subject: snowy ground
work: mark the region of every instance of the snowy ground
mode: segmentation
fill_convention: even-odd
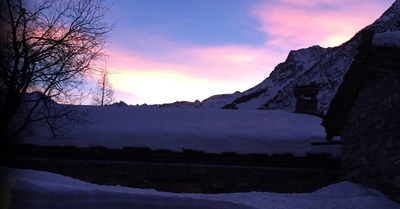
[[[55,209],[72,208],[76,209],[85,208],[150,209],[178,209],[182,208],[201,209],[273,209],[290,209],[294,208],[319,209],[399,209],[400,205],[391,201],[379,191],[348,182],[344,182],[328,186],[312,193],[294,194],[282,194],[263,192],[257,192],[222,194],[181,194],[161,192],[150,190],[130,188],[118,186],[105,186],[86,183],[72,178],[46,172],[5,168],[0,166],[1,181],[0,188],[1,208],[26,208]]]
[[[47,145],[71,145],[83,147],[94,146],[105,146],[111,148],[121,148],[125,146],[146,147],[153,149],[165,149],[173,151],[181,151],[185,149],[198,150],[213,153],[231,152],[244,153],[264,153],[271,154],[292,153],[296,156],[304,156],[308,152],[328,152],[340,157],[340,146],[311,146],[310,143],[314,141],[325,141],[324,129],[321,125],[321,118],[308,115],[291,113],[283,111],[253,110],[232,110],[210,109],[175,108],[142,107],[124,106],[126,107],[112,106],[101,107],[83,106],[79,110],[88,114],[87,121],[84,125],[75,127],[68,137],[61,139],[53,139],[48,131],[42,128],[36,128],[33,133],[27,133],[21,137],[20,143]]]

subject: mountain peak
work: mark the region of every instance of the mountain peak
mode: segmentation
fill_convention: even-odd
[[[316,45],[307,48],[290,51],[285,61],[277,65],[271,73],[269,77],[256,86],[240,94],[234,94],[219,96],[214,96],[202,102],[199,107],[205,108],[209,107],[216,108],[245,109],[278,109],[291,111],[295,110],[296,99],[293,94],[294,86],[301,85],[308,85],[312,83],[318,84],[321,88],[318,94],[318,109],[319,113],[323,113],[328,109],[330,102],[342,80],[343,76],[347,71],[357,51],[357,47],[360,45],[360,31],[355,36],[345,43],[339,46],[331,48],[324,48]],[[373,23],[365,28],[379,33],[383,32],[400,30],[400,0],[396,0],[388,10],[382,14],[382,16]]]
[[[367,27],[366,28],[374,31],[378,33],[390,31],[398,31],[400,28],[400,0],[396,0],[382,15],[381,17],[376,20],[373,24]]]
[[[309,58],[314,57],[315,57],[315,55],[326,52],[326,49],[319,46],[319,45],[315,45],[310,47],[297,50],[291,50],[289,53],[287,58],[285,62],[288,61],[293,61],[306,62],[310,61]]]

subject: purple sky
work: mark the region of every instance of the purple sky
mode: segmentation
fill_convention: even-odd
[[[129,104],[159,104],[180,101],[202,100],[215,94],[232,93],[238,90],[243,91],[256,85],[266,78],[276,65],[284,61],[289,51],[314,45],[329,47],[337,46],[351,38],[354,34],[377,19],[395,0],[125,0],[105,0],[106,4],[112,5],[106,20],[116,24],[115,30],[110,33],[110,42],[106,47],[108,56],[105,62],[107,69],[111,71],[110,80],[115,91],[116,102],[122,100]]]

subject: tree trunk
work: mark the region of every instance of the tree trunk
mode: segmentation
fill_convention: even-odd
[[[7,89],[5,98],[4,105],[1,111],[0,124],[0,131],[1,143],[3,144],[7,144],[10,139],[10,136],[7,136],[7,128],[13,128],[8,126],[12,126],[11,121],[14,114],[18,111],[22,97],[22,95],[18,92],[14,92],[10,90],[8,90]]]

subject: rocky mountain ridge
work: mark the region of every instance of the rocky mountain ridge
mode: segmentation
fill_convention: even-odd
[[[328,108],[331,100],[333,98],[337,88],[340,84],[343,76],[347,71],[354,57],[357,52],[357,48],[360,43],[360,31],[348,41],[339,46],[330,48],[325,48],[318,46],[313,46],[308,48],[290,51],[285,61],[277,65],[268,78],[267,78],[259,84],[243,93],[237,92],[233,94],[217,95],[211,97],[199,103],[193,103],[192,107],[199,108],[214,108],[237,109],[276,109],[294,111],[296,102],[293,92],[295,85],[308,85],[312,83],[318,84],[321,88],[318,94],[318,112],[324,114]],[[363,29],[369,29],[377,32],[396,31],[400,29],[400,0],[396,0],[390,8],[378,19],[372,24]]]

